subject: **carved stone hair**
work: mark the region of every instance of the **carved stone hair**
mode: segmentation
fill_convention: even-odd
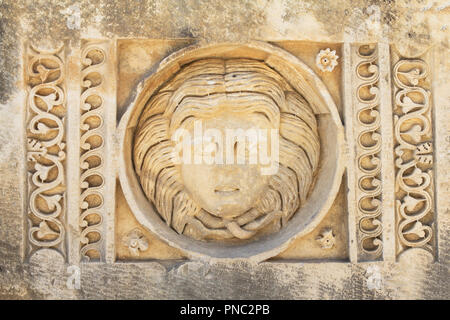
[[[278,228],[285,225],[302,203],[306,200],[319,160],[320,146],[315,115],[306,100],[290,86],[282,76],[261,61],[248,59],[203,59],[191,63],[185,66],[154,95],[148,101],[141,115],[135,132],[133,153],[135,169],[144,192],[166,223],[179,233],[183,233],[197,239],[214,239],[249,238],[270,224],[275,224]],[[217,111],[218,101],[225,99],[231,103],[231,112],[250,113],[254,112],[263,113],[280,131],[279,157],[280,161],[278,173],[269,177],[269,188],[252,209],[231,221],[225,220],[211,214],[197,205],[190,197],[183,186],[180,171],[172,160],[174,143],[171,139],[172,132],[194,118],[202,118],[211,116]]]

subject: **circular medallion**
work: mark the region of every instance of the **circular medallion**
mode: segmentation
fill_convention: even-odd
[[[186,48],[166,58],[160,65],[158,70],[141,84],[135,100],[129,107],[120,122],[121,151],[119,177],[127,202],[138,221],[168,243],[192,256],[215,259],[249,258],[259,261],[272,257],[286,248],[290,241],[313,230],[328,211],[340,186],[343,170],[344,133],[337,109],[325,86],[313,71],[291,54],[265,43],[254,42],[246,44],[228,43]]]

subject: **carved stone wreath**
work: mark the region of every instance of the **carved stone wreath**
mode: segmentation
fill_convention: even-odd
[[[329,209],[338,190],[342,174],[343,129],[335,106],[325,87],[314,73],[296,58],[277,48],[259,42],[247,44],[221,44],[198,48],[188,48],[172,55],[162,62],[158,71],[141,85],[136,99],[122,118],[119,128],[122,138],[120,178],[125,196],[138,221],[172,245],[192,254],[218,258],[251,257],[265,259],[278,253],[295,237],[312,230]],[[279,167],[275,174],[263,178],[248,166],[237,167],[224,165],[200,166],[199,172],[195,167],[174,164],[174,142],[171,138],[175,130],[181,127],[190,131],[194,120],[203,120],[225,126],[238,122],[251,123],[256,115],[265,119],[271,128],[279,130]],[[222,210],[222,187],[235,190],[232,196],[225,195],[231,204],[230,210]]]

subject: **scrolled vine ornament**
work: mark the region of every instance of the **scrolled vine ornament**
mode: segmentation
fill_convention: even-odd
[[[379,87],[378,49],[376,45],[368,44],[354,48],[358,62],[355,67],[357,85],[356,92],[356,122],[355,126],[358,132],[356,148],[357,154],[357,202],[359,231],[358,236],[358,241],[361,252],[360,259],[365,260],[375,260],[381,256],[383,245],[381,238],[382,233],[381,176],[381,166],[380,153],[381,149],[380,118],[379,106],[380,100]]]
[[[434,235],[433,228],[434,217],[433,196],[433,154],[431,112],[431,94],[427,87],[428,66],[422,59],[400,59],[393,68],[393,75],[394,83],[397,89],[394,99],[396,110],[394,117],[394,132],[397,143],[395,148],[396,182],[396,190],[397,234],[401,251],[411,248],[421,248],[433,253],[433,239]]]
[[[66,192],[65,183],[65,131],[66,99],[64,85],[64,66],[62,52],[63,46],[52,52],[44,52],[31,46],[28,50],[27,73],[27,82],[29,89],[27,104],[28,108],[27,135],[28,189],[29,194],[28,203],[28,237],[29,243],[28,256],[42,248],[53,248],[65,256],[65,249],[64,245],[65,233],[64,218]]]
[[[81,212],[79,223],[81,230],[81,247],[80,252],[83,260],[104,260],[103,246],[104,242],[103,226],[104,212],[104,186],[105,182],[104,171],[104,144],[105,134],[104,130],[105,98],[103,89],[105,72],[103,68],[107,58],[106,51],[96,43],[88,43],[83,48],[81,55],[82,68],[81,72],[82,82],[80,129],[81,138],[80,145],[81,149],[80,164],[81,173],[80,180],[81,193],[80,198],[80,208]]]

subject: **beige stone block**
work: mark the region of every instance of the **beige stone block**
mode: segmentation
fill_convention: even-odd
[[[449,26],[450,5],[445,1],[289,1],[103,1],[2,1],[0,10],[0,299],[155,299],[194,298],[219,299],[449,299],[449,231],[450,149]],[[268,162],[257,161],[265,142],[271,156]],[[242,129],[245,137],[226,140],[227,131]],[[174,151],[193,152],[191,158],[177,158]],[[224,163],[228,150],[232,160],[244,159],[243,163]]]

